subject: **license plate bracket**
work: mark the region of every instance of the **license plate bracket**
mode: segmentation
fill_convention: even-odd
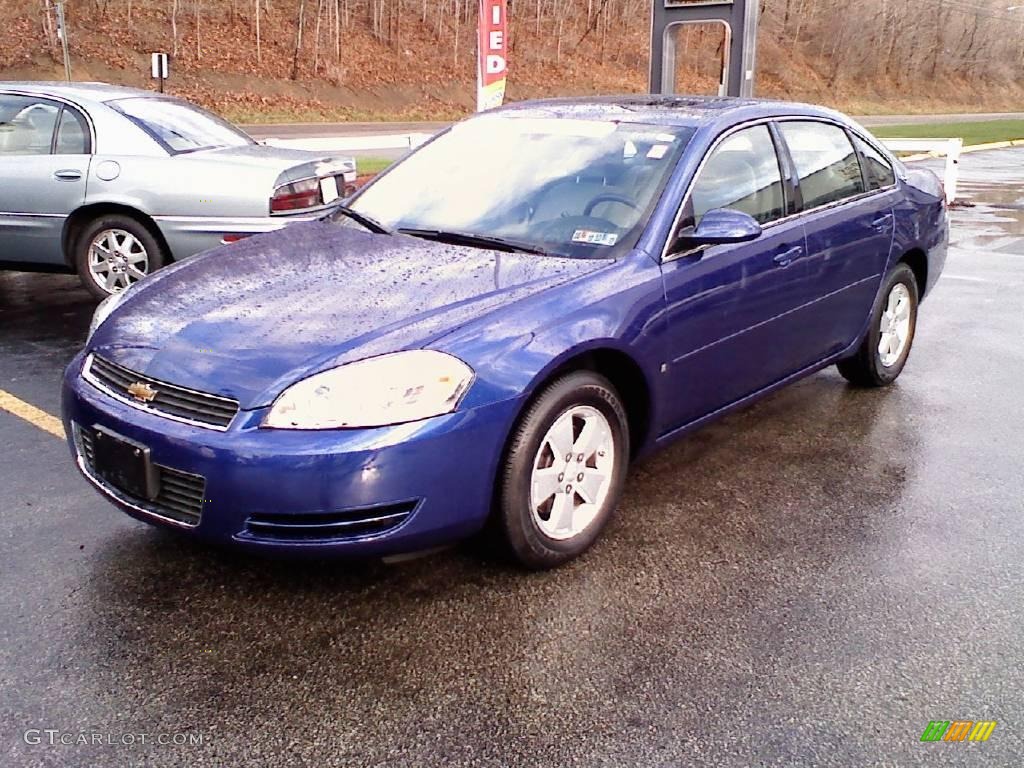
[[[156,467],[151,461],[150,448],[97,424],[93,429],[93,458],[94,470],[99,477],[116,488],[130,495],[151,501],[155,499],[159,492],[159,477]]]

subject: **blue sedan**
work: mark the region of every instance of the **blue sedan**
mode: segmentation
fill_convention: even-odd
[[[617,506],[631,461],[740,406],[832,364],[855,386],[886,387],[900,375],[911,351],[920,303],[939,279],[947,255],[948,215],[940,182],[931,172],[906,168],[849,118],[821,108],[760,100],[637,97],[529,102],[481,114],[443,132],[321,220],[250,239],[161,271],[100,304],[86,346],[65,372],[63,416],[74,460],[88,481],[128,515],[201,538],[264,551],[382,556],[421,550],[492,528],[519,562],[532,569],[557,566],[591,547]]]

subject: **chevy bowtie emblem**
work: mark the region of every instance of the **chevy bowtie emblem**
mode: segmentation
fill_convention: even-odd
[[[156,397],[159,392],[143,382],[135,382],[127,388],[128,394],[138,401],[144,403],[152,402]]]

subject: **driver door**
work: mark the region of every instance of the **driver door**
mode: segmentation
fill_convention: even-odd
[[[767,124],[760,124],[728,134],[712,149],[688,194],[678,228],[683,235],[695,227],[707,211],[724,207],[751,214],[764,227],[764,234],[754,242],[706,247],[667,255],[662,267],[667,303],[671,358],[666,375],[669,393],[666,417],[672,430],[697,421],[781,379],[807,365],[813,355],[813,328],[804,328],[795,318],[797,308],[811,301],[804,230],[800,221],[787,216],[793,209],[792,185],[776,150],[775,136]]]

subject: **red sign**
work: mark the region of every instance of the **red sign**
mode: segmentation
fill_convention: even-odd
[[[479,0],[478,58],[477,73],[477,110],[481,111],[500,106],[504,98],[507,75],[507,53],[508,47],[507,24],[507,0]]]

